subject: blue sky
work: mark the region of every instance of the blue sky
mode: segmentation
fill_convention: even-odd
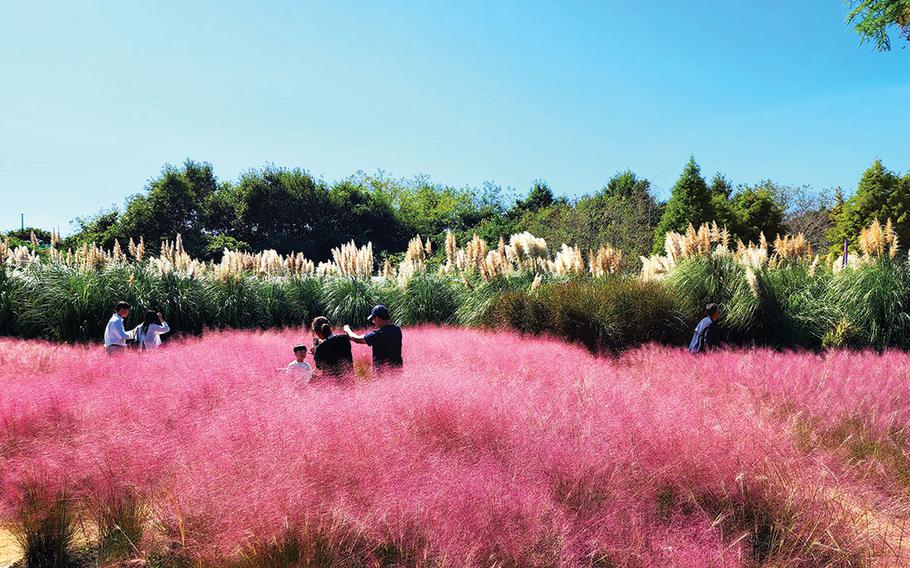
[[[23,211],[29,224],[71,231],[69,220],[124,201],[168,164],[190,158],[212,162],[220,179],[233,179],[244,170],[269,164],[302,167],[329,181],[361,170],[403,177],[425,174],[435,181],[460,186],[491,182],[525,191],[535,179],[546,179],[557,193],[573,196],[594,191],[613,173],[628,168],[652,180],[659,196],[665,197],[691,153],[707,177],[720,170],[738,184],[770,178],[785,184],[851,188],[876,156],[900,173],[910,169],[910,49],[877,54],[844,24],[844,5],[838,1],[590,2],[229,2],[217,1],[91,2],[8,2],[0,26],[0,229],[15,228]]]

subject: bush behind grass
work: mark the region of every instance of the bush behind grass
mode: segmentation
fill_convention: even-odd
[[[681,342],[685,335],[684,319],[676,298],[665,288],[655,283],[646,283],[639,280],[615,277],[595,280],[571,280],[544,284],[535,291],[514,291],[503,293],[489,305],[484,315],[484,322],[487,326],[513,328],[524,333],[553,335],[574,342],[580,343],[593,352],[616,351],[649,342]]]

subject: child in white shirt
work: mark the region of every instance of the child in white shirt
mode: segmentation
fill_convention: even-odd
[[[295,360],[289,363],[287,367],[279,370],[285,372],[294,378],[297,385],[304,385],[308,384],[313,374],[313,367],[306,361],[307,349],[306,345],[300,344],[293,348]]]

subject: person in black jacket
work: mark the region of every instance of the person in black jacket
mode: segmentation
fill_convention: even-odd
[[[365,344],[372,348],[372,357],[374,369],[383,370],[401,368],[403,364],[402,355],[402,333],[400,328],[392,322],[390,313],[387,307],[383,305],[377,305],[372,310],[367,320],[377,328],[365,335],[356,334],[349,325],[344,326],[344,331],[354,343]]]
[[[706,306],[706,315],[699,323],[696,328],[689,347],[689,353],[704,353],[713,347],[715,343],[715,333],[716,321],[719,316],[719,307],[713,303]]]
[[[337,382],[341,382],[352,377],[353,371],[353,359],[350,338],[345,334],[333,334],[331,325],[327,317],[321,316],[314,319],[311,326],[315,335],[313,355],[316,367],[325,376],[334,378]]]

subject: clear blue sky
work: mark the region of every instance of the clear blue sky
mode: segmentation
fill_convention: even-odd
[[[232,179],[246,169],[266,165],[299,166],[331,182],[360,170],[406,177],[427,173],[434,181],[461,186],[491,182],[525,191],[534,179],[546,179],[558,194],[577,195],[597,190],[614,172],[628,168],[652,180],[659,196],[665,197],[691,153],[707,177],[720,170],[737,184],[770,178],[785,184],[852,188],[875,157],[900,173],[910,168],[910,49],[877,54],[844,24],[844,5],[837,0],[800,1],[628,2],[342,2],[157,0],[153,2],[8,2],[0,19],[0,229],[17,227],[21,210],[29,224],[71,231],[69,220],[124,201],[168,164],[189,158],[212,162],[220,179]]]

